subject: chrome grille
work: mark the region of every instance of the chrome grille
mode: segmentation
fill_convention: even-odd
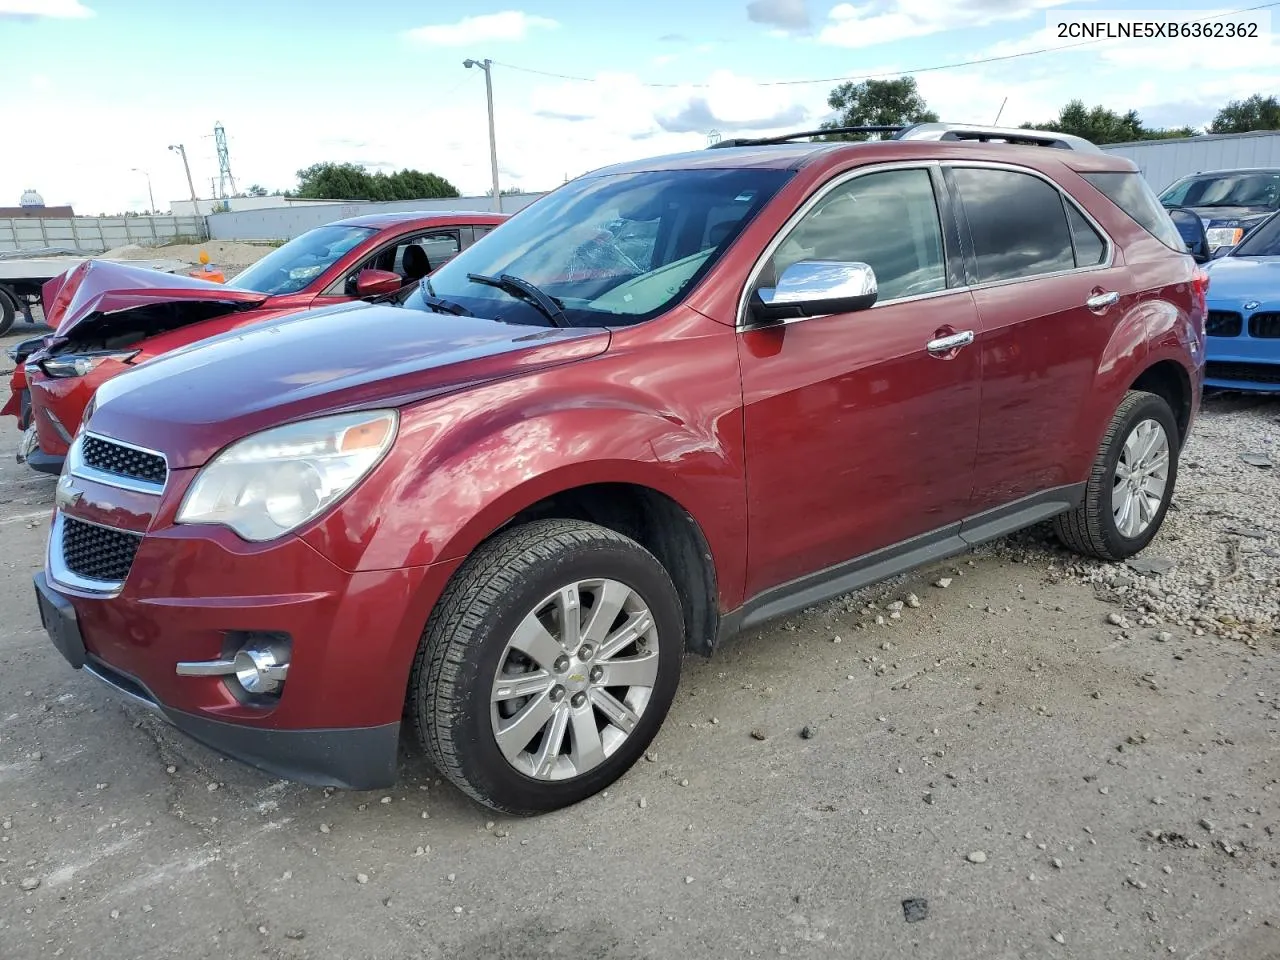
[[[1243,327],[1241,314],[1234,312],[1227,311],[1209,310],[1205,326],[1205,331],[1208,336],[1225,337],[1238,337],[1241,333]]]
[[[167,477],[167,465],[162,456],[140,450],[87,434],[82,439],[81,457],[85,465],[101,472],[163,486]]]
[[[62,534],[61,550],[63,563],[74,575],[91,580],[120,583],[126,579],[142,539],[141,535],[107,528],[77,520],[64,514],[61,518]]]

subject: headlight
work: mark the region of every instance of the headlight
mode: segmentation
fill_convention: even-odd
[[[38,364],[47,376],[58,379],[85,376],[105,360],[112,359],[122,362],[126,362],[138,354],[137,350],[132,351],[78,355],[65,355],[46,358]]]
[[[245,540],[258,542],[276,539],[316,517],[357,485],[386,454],[399,428],[396,410],[353,413],[300,422],[261,432],[230,445],[202,469],[185,496],[175,522],[182,524],[219,524],[229,527]]]
[[[1206,229],[1206,236],[1209,247],[1233,246],[1241,240],[1244,234],[1243,228],[1236,227],[1232,228],[1219,227]]]

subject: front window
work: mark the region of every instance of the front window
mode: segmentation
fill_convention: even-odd
[[[1185,206],[1194,207],[1227,207],[1238,206],[1275,208],[1280,207],[1280,172],[1274,173],[1242,173],[1195,176],[1178,181],[1160,195],[1161,203],[1167,207]]]
[[[1280,257],[1280,214],[1275,214],[1245,236],[1241,242],[1235,246],[1230,255],[1234,257]]]
[[[428,278],[405,302],[408,308],[429,310],[433,305],[509,322],[544,325],[555,322],[579,326],[624,326],[656,316],[685,297],[751,219],[792,175],[789,171],[764,169],[699,169],[588,176],[569,183],[511,219],[482,244],[469,247]],[[510,276],[549,298],[560,313],[554,320],[525,293],[469,278],[476,275],[498,280]]]
[[[294,293],[308,286],[344,255],[377,232],[374,228],[345,225],[327,225],[309,231],[283,245],[228,281],[228,285],[271,295]]]

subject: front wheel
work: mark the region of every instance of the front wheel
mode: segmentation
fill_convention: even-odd
[[[1164,519],[1175,487],[1179,453],[1178,427],[1168,403],[1158,395],[1140,391],[1129,391],[1118,407],[1097,452],[1083,501],[1076,509],[1055,518],[1055,532],[1062,543],[1077,553],[1105,560],[1123,560],[1141,551],[1154,538]]]
[[[672,702],[678,683],[684,646],[683,619],[678,595],[664,567],[638,543],[611,530],[580,521],[550,520],[531,523],[500,534],[482,546],[454,576],[428,622],[410,680],[410,712],[425,749],[441,773],[471,797],[496,810],[521,815],[545,812],[578,802],[608,786],[635,763],[656,734]]]

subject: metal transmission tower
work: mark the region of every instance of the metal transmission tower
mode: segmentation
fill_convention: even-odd
[[[218,121],[214,128],[214,134],[219,170],[219,197],[223,199],[234,195],[238,192],[230,166],[229,155],[224,126]],[[227,184],[230,184],[231,194],[227,193]]]

